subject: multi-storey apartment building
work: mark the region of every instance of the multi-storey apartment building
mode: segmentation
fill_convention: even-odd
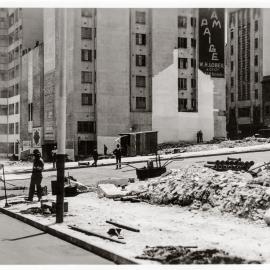
[[[264,9],[254,8],[250,9],[246,8],[240,9],[228,9],[228,15],[227,38],[227,74],[226,78],[227,88],[227,106],[228,110],[227,125],[229,137],[253,135],[258,129],[264,125],[264,112],[262,88],[262,84],[263,76],[269,75],[269,56],[267,51],[269,50],[269,38],[267,32],[269,25],[268,19],[269,15],[269,9]]]
[[[20,84],[22,68],[21,67],[21,57],[23,50],[32,47],[37,41],[41,41],[43,37],[42,30],[42,9],[32,9],[10,8],[8,9],[1,9],[0,14],[0,28],[1,34],[0,38],[1,46],[0,44],[1,54],[1,60],[0,97],[1,114],[0,117],[0,153],[10,155],[19,153],[20,137]]]
[[[225,84],[223,78],[212,78],[199,69],[199,9],[139,9],[67,9],[66,21],[61,18],[59,9],[43,9],[43,38],[38,38],[35,31],[31,37],[23,31],[20,64],[23,68],[20,72],[21,96],[20,121],[22,126],[18,128],[20,135],[21,151],[35,147],[43,148],[43,157],[48,158],[57,139],[57,122],[56,91],[61,88],[63,51],[65,47],[66,55],[65,68],[67,72],[67,123],[66,146],[69,157],[89,155],[97,145],[100,153],[106,144],[110,152],[118,141],[120,133],[147,131],[154,130],[159,132],[159,142],[185,140],[195,140],[197,131],[202,129],[205,141],[217,136],[225,136],[224,118],[225,102],[222,98],[225,93]],[[30,41],[43,39],[44,43],[34,43]],[[63,41],[64,28],[69,32]],[[218,18],[208,18],[209,23]],[[28,46],[23,45],[24,40],[29,42]],[[224,33],[222,29],[219,34],[223,37]],[[22,19],[22,31],[25,26]],[[9,17],[13,14],[9,9]]]

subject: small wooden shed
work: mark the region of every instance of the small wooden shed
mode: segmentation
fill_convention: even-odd
[[[122,150],[122,154],[125,156],[133,156],[140,155],[155,154],[157,151],[157,141],[158,143],[157,131],[140,131],[142,132],[138,132],[122,133],[118,135],[122,136],[120,138],[120,142]]]

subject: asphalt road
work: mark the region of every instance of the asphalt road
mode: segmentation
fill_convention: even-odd
[[[0,264],[75,264],[113,264],[112,262],[102,258],[92,253],[52,236],[24,223],[0,213]]]
[[[136,173],[135,169],[128,166],[124,165],[121,170],[115,170],[115,166],[89,167],[84,167],[77,169],[70,170],[66,170],[66,175],[71,175],[75,178],[80,182],[86,185],[96,185],[97,182],[110,178],[114,179],[118,179],[119,184],[128,182],[128,178],[136,178]],[[213,161],[221,159],[227,159],[228,156],[237,158],[241,157],[243,161],[250,161],[252,160],[256,162],[266,162],[270,161],[270,151],[260,152],[228,155],[212,156],[196,158],[189,158],[182,160],[175,160],[167,166],[168,169],[179,168],[189,165],[193,163],[204,163],[207,161]],[[28,188],[30,180],[30,173],[24,174],[14,175],[13,179],[9,179],[8,183],[17,185]],[[44,172],[43,175],[44,178],[42,182],[42,186],[47,186],[49,191],[51,188],[51,180],[56,180],[56,170],[51,172]],[[23,190],[16,191],[12,190],[8,190],[7,194],[28,194],[28,190],[21,191]],[[145,166],[147,163],[138,163],[133,165],[139,168]],[[3,190],[0,190],[0,196],[3,196],[4,194]],[[1,182],[0,187],[3,186]],[[10,188],[12,186],[6,185]],[[163,160],[162,164],[165,162]]]

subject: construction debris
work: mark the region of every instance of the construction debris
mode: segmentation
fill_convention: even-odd
[[[110,198],[114,198],[125,197],[123,196],[127,195],[127,191],[123,191],[121,188],[117,187],[113,184],[99,184],[98,186],[97,193],[99,198],[105,197]]]
[[[245,147],[250,146],[259,145],[267,143],[270,143],[270,138],[257,138],[253,136],[254,137],[248,137],[241,140],[215,140],[205,143],[201,144],[197,144],[193,142],[183,142],[185,141],[163,143],[158,145],[159,153],[160,154],[170,154],[180,152],[194,152],[212,150],[223,148]]]
[[[247,161],[245,162],[241,161],[241,158],[229,158],[228,156],[227,160],[221,160],[211,161],[207,161],[207,164],[204,166],[213,169],[217,171],[225,171],[229,170],[240,171],[242,170],[247,171],[254,165],[254,161]]]
[[[207,249],[195,250],[191,249],[197,247],[175,246],[167,246],[147,247],[144,250],[142,255],[135,258],[139,259],[143,259],[154,260],[159,262],[163,264],[245,264],[250,263],[248,264],[254,263],[259,264],[263,262],[257,261],[249,261],[239,257],[231,256],[226,252],[222,250],[214,249]]]
[[[146,191],[139,194],[139,197],[153,204],[173,204],[183,206],[188,206],[192,209],[199,209],[206,210],[215,208],[222,212],[226,212],[231,213],[239,217],[248,218],[252,220],[262,220],[266,211],[270,206],[270,195],[268,191],[268,186],[270,186],[270,173],[266,170],[261,173],[260,177],[254,179],[249,173],[236,171],[219,172],[206,168],[199,164],[195,164],[186,167],[180,170],[172,170],[172,174],[168,176],[149,180],[145,185]]]
[[[103,239],[110,240],[110,241],[122,244],[126,244],[126,242],[119,240],[108,237],[99,233],[84,229],[78,227],[74,225],[68,225],[69,228],[76,231],[84,233],[91,236],[95,236]]]
[[[121,228],[131,231],[136,232],[140,232],[140,230],[136,228],[134,228],[128,225],[122,224],[119,223],[111,219],[112,220],[106,220],[106,223],[108,223],[118,227]]]

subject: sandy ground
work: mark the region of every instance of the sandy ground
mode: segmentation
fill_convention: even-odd
[[[69,202],[69,211],[65,217],[63,224],[55,224],[55,216],[46,217],[39,215],[25,215],[30,218],[84,240],[95,244],[130,258],[134,259],[136,256],[141,254],[146,245],[150,246],[161,245],[196,245],[200,248],[215,248],[222,249],[228,252],[232,255],[239,256],[249,260],[261,260],[266,263],[270,263],[270,248],[269,227],[263,222],[255,224],[247,220],[237,218],[230,215],[222,215],[216,212],[204,212],[196,210],[189,211],[187,208],[176,206],[158,206],[145,203],[134,203],[114,201],[111,199],[104,198],[98,199],[96,193],[92,192],[78,195],[79,196],[64,199]],[[122,231],[126,245],[115,243],[95,237],[86,235],[69,229],[67,225],[76,225],[86,229],[105,234],[112,225],[106,223],[105,221],[112,218],[120,223],[127,224],[140,229],[140,233],[123,230]],[[9,208],[10,211],[19,212],[24,209],[35,206],[39,206],[39,203],[34,203],[29,205],[25,204],[15,205]],[[48,199],[55,199],[54,196],[48,195]],[[154,263],[149,261],[139,261],[142,263]],[[3,206],[3,201],[1,201],[0,206]]]

